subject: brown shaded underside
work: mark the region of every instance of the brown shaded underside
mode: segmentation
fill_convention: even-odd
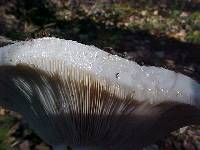
[[[31,126],[37,134],[51,145],[63,143],[73,145],[79,145],[99,147],[103,149],[138,149],[144,146],[152,143],[168,134],[170,132],[183,126],[191,124],[200,124],[199,109],[187,104],[177,103],[167,100],[163,102],[157,102],[152,104],[147,101],[143,101],[135,100],[132,91],[123,87],[115,87],[103,82],[102,79],[98,79],[94,76],[86,72],[70,68],[65,70],[65,76],[55,73],[46,72],[35,67],[20,64],[16,66],[0,66],[0,105],[21,113],[27,119]]]

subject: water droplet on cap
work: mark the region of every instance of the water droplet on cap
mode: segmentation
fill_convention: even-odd
[[[115,75],[117,79],[120,79],[119,73],[116,73]]]
[[[146,76],[149,77],[150,75],[151,74],[147,73]]]
[[[148,88],[148,91],[152,91],[152,89],[150,88]]]

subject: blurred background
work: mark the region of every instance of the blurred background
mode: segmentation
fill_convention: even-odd
[[[90,45],[94,45],[112,54],[118,55],[127,59],[135,61],[142,65],[152,65],[167,68],[187,75],[200,82],[200,0],[0,0],[0,47],[16,41],[25,40],[29,40],[40,37],[51,36],[73,40]],[[13,112],[0,108],[0,150],[50,150],[51,148],[46,144],[30,130],[28,125],[21,116]],[[188,126],[174,132],[169,136],[144,149],[145,150],[200,150],[200,127],[196,126]]]

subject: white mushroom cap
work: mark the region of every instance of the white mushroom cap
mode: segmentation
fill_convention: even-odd
[[[194,88],[199,90],[199,85],[193,80],[188,77],[178,73],[162,68],[141,66],[136,63],[117,56],[109,54],[93,46],[89,46],[78,43],[74,41],[67,41],[62,39],[52,38],[42,38],[29,41],[21,42],[0,48],[1,57],[0,62],[1,65],[15,65],[19,63],[32,64],[37,67],[44,70],[51,72],[59,71],[57,72],[62,76],[62,69],[68,67],[72,67],[78,69],[85,70],[99,77],[102,77],[115,82],[120,85],[124,85],[129,87],[133,90],[135,90],[135,98],[142,101],[151,99],[154,101],[160,101],[168,99],[184,102],[186,103],[199,105],[195,99],[200,97],[200,92],[196,92]]]
[[[68,144],[79,146],[100,147],[103,149],[135,149],[151,143],[173,130],[188,124],[200,122],[199,115],[200,86],[197,82],[186,76],[163,68],[140,66],[136,63],[105,52],[93,46],[84,45],[76,42],[53,38],[43,38],[30,41],[20,42],[0,48],[0,86],[2,101],[0,98],[0,105],[4,106],[19,112],[26,118],[38,134],[40,136],[49,143],[53,145]]]

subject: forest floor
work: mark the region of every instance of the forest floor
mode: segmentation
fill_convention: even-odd
[[[187,75],[200,82],[200,5],[200,1],[195,1],[185,0],[181,2],[174,0],[172,4],[160,1],[155,4],[153,0],[148,2],[143,1],[131,3],[125,3],[103,4],[95,3],[91,5],[82,4],[71,10],[66,3],[62,1],[46,0],[39,2],[37,0],[27,1],[14,0],[0,2],[0,47],[13,41],[26,40],[47,36],[53,36],[66,39],[75,40],[82,43],[96,46],[112,54],[115,54],[143,65],[152,65],[167,68]],[[0,150],[14,149],[19,150],[48,150],[51,148],[47,145],[29,129],[27,123],[16,113],[0,108]],[[149,150],[200,150],[200,128],[197,126],[188,126],[174,132],[164,140],[159,141],[146,149]]]

